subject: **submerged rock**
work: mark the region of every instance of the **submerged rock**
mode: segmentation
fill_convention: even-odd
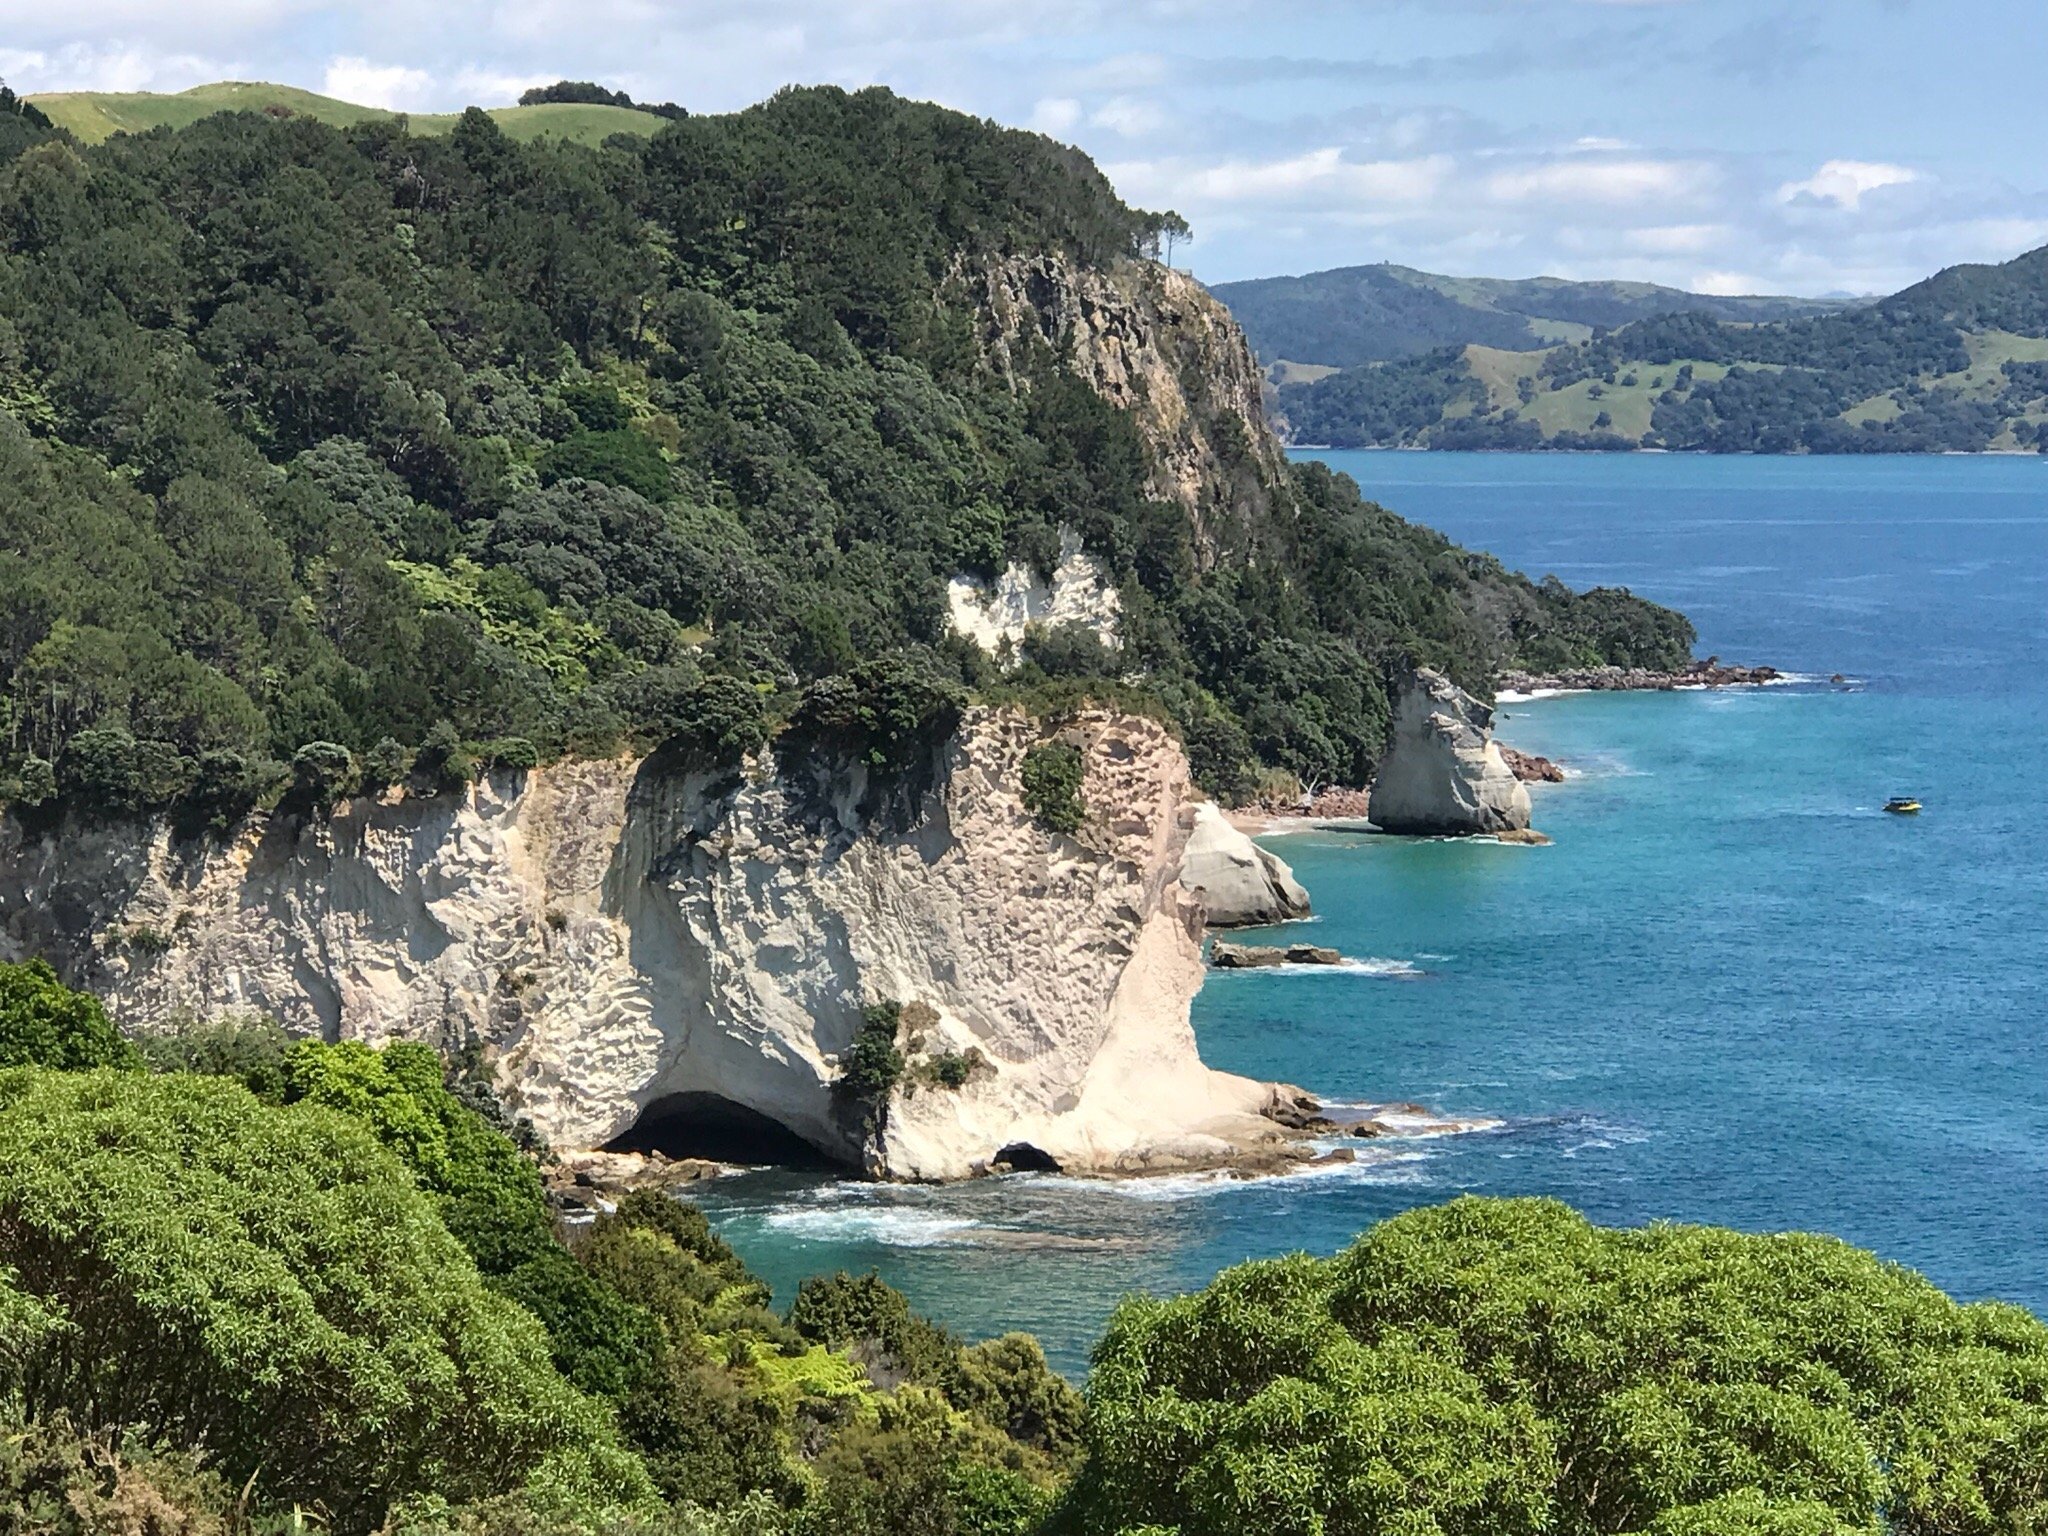
[[[1287,864],[1232,825],[1213,802],[1198,806],[1181,863],[1180,880],[1183,887],[1203,905],[1210,928],[1262,926],[1310,915],[1310,895],[1296,882]]]
[[[1526,829],[1532,817],[1528,790],[1510,769],[1491,733],[1493,713],[1438,672],[1418,668],[1397,688],[1388,748],[1370,794],[1370,818],[1385,832],[1407,835],[1472,835]]]
[[[1212,948],[1210,964],[1217,969],[1242,969],[1276,967],[1289,964],[1334,966],[1342,963],[1343,956],[1335,949],[1304,944],[1274,947],[1240,945],[1218,942]]]

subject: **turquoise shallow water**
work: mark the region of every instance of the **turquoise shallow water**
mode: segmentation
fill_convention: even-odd
[[[1826,460],[1331,454],[1381,501],[1534,574],[1627,585],[1693,615],[1705,651],[1853,681],[1724,694],[1570,697],[1504,706],[1503,739],[1570,764],[1571,782],[1538,790],[1537,820],[1558,842],[1545,850],[1310,834],[1275,841],[1315,896],[1318,918],[1285,931],[1381,964],[1347,971],[1215,975],[1195,1004],[1203,1054],[1219,1068],[1299,1082],[1336,1102],[1410,1100],[1496,1126],[1464,1134],[1366,1143],[1351,1167],[1252,1185],[1183,1178],[1109,1186],[1031,1175],[946,1190],[893,1190],[764,1173],[723,1181],[709,1205],[724,1231],[785,1296],[805,1273],[874,1266],[930,1312],[972,1336],[1027,1327],[1075,1370],[1120,1293],[1193,1287],[1230,1262],[1296,1248],[1331,1253],[1381,1216],[1463,1192],[1554,1194],[1611,1223],[1671,1219],[1829,1231],[1923,1270],[1957,1295],[2008,1297],[2048,1315],[2048,870],[2041,856],[2048,697],[2048,464],[2035,460]],[[1882,815],[1885,796],[1910,790],[1928,801],[1915,821]]]

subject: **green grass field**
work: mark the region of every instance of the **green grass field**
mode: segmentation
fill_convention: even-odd
[[[183,127],[222,111],[274,111],[304,115],[341,127],[405,115],[353,104],[291,87],[251,82],[220,82],[174,94],[82,92],[41,95],[29,98],[57,124],[87,143],[99,143],[118,133]],[[665,121],[649,113],[614,106],[554,103],[528,107],[490,108],[490,115],[510,136],[524,141],[549,136],[593,145],[614,134],[652,135]],[[424,136],[451,131],[460,114],[406,114],[410,130]]]

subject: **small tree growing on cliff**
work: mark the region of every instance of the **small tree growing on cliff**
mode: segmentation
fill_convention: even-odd
[[[1085,776],[1085,762],[1078,748],[1067,742],[1055,741],[1034,746],[1026,752],[1022,765],[1023,802],[1038,823],[1049,832],[1072,835],[1083,823],[1087,810],[1079,792]]]

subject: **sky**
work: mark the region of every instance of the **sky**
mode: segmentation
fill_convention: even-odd
[[[510,103],[527,84],[586,78],[700,111],[735,110],[787,83],[875,84],[1060,137],[1091,152],[1131,203],[1182,212],[1197,234],[1176,260],[1213,282],[1386,260],[1458,275],[1624,277],[1716,292],[1869,293],[1892,291],[1954,262],[2003,260],[2048,242],[2048,0],[1084,0],[181,0],[0,0],[0,76],[24,93],[69,89],[172,90],[226,78],[285,82],[364,103],[421,111]]]

